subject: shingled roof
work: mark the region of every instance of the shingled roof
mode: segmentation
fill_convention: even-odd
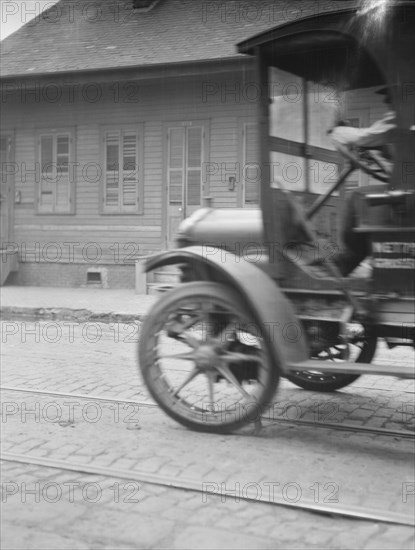
[[[133,0],[62,0],[39,17],[28,23],[2,42],[1,63],[1,77],[45,74],[50,73],[110,69],[212,60],[240,57],[235,48],[235,44],[255,34],[296,19],[318,13],[341,9],[355,4],[355,2],[330,0],[298,0],[294,2],[285,0],[159,0],[150,11],[133,10]]]

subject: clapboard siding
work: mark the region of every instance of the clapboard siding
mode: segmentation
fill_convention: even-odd
[[[237,207],[237,190],[229,191],[227,180],[229,176],[233,173],[233,165],[236,169],[239,161],[238,156],[238,120],[237,116],[227,117],[216,117],[212,122],[212,134],[218,138],[212,140],[211,153],[210,161],[215,164],[217,172],[212,175],[210,181],[210,192],[213,197],[213,206],[219,208]],[[237,177],[237,185],[239,184]]]
[[[346,105],[346,113],[353,113],[354,110],[359,109],[364,109],[368,111],[369,115],[369,124],[371,124],[380,118],[385,111],[384,96],[376,93],[376,88],[372,88],[357,92],[355,91],[346,93],[347,102]]]

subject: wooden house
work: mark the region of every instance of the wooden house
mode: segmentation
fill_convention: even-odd
[[[260,92],[255,85],[253,60],[236,52],[235,44],[254,34],[307,15],[348,7],[354,2],[327,0],[282,1],[126,0],[63,0],[3,41],[1,58],[2,252],[2,279],[25,285],[78,286],[93,284],[111,288],[134,287],[136,258],[172,246],[179,222],[201,206],[209,205],[215,208],[253,208],[258,204],[255,110]],[[276,77],[276,97],[291,107],[300,84],[288,74]],[[370,106],[354,104],[365,124],[376,118],[380,107],[372,97]],[[281,118],[277,134],[284,138],[294,132],[295,113],[287,112],[288,118]],[[286,169],[287,179],[295,177]]]

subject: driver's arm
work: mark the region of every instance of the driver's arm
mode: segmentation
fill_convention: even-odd
[[[331,138],[336,142],[346,146],[371,147],[379,147],[395,141],[396,125],[396,118],[395,113],[389,112],[380,120],[376,122],[371,126],[367,128],[357,128],[346,126],[338,126],[333,129],[330,134]]]

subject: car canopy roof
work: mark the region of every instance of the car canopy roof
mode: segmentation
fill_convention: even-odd
[[[386,13],[384,29],[379,33],[376,29],[367,27],[374,15],[369,13],[360,16],[357,7],[309,17],[293,22],[288,23],[245,40],[237,45],[239,53],[255,55],[259,52],[263,61],[267,64],[316,82],[331,82],[345,89],[361,88],[385,84],[386,78],[379,67],[383,64],[378,62],[385,57],[398,56],[400,51],[395,51],[389,38],[392,32],[399,33],[402,23],[413,21],[415,2],[398,0],[389,6],[394,10]],[[396,20],[400,26],[396,29]],[[407,17],[410,11],[412,17]],[[413,52],[407,54],[414,56]]]

